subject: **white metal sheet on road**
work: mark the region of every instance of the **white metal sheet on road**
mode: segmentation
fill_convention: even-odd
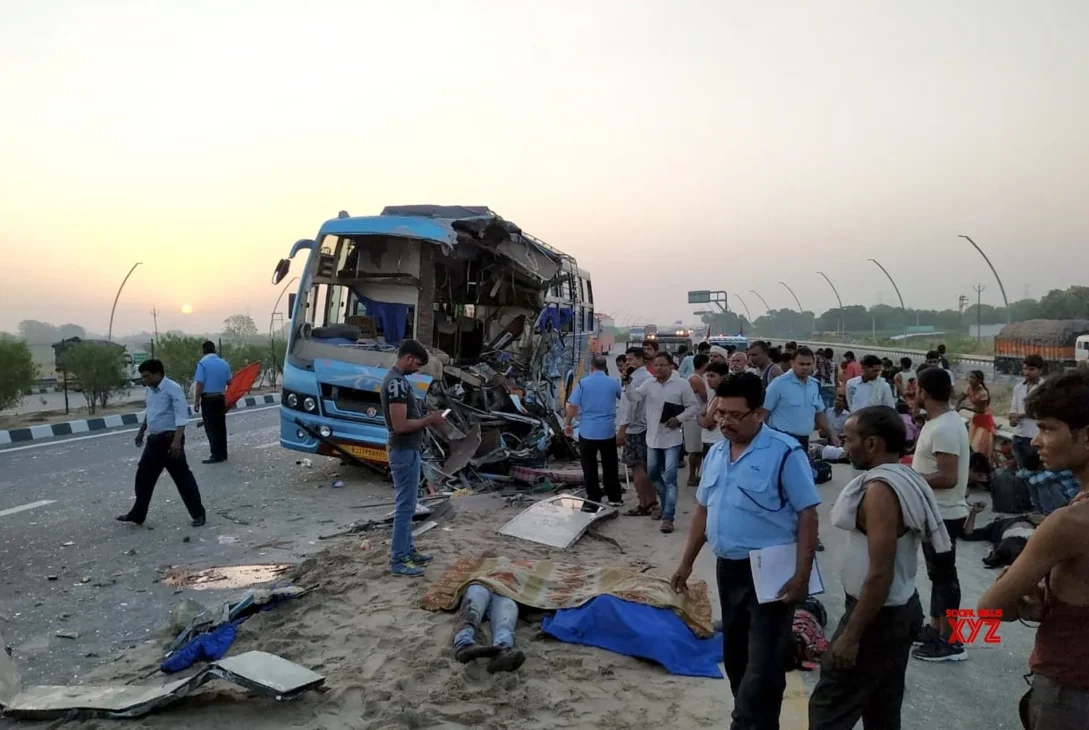
[[[40,500],[38,501],[11,508],[0,510],[0,518],[56,503],[56,500]]]

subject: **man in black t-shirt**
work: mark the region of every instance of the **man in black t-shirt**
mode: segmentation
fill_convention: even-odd
[[[424,575],[423,566],[432,558],[417,552],[412,543],[412,522],[415,514],[421,474],[421,449],[423,442],[423,430],[429,426],[441,426],[445,420],[442,413],[437,412],[424,416],[413,384],[406,378],[428,363],[429,355],[423,345],[416,340],[405,340],[398,352],[398,360],[385,376],[381,385],[381,404],[388,432],[387,452],[395,488],[395,508],[391,546],[391,572],[395,575],[415,577]]]

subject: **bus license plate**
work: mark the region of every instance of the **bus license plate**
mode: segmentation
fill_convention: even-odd
[[[347,444],[339,444],[340,448],[355,457],[366,461],[382,463],[388,463],[388,455],[386,449]]]

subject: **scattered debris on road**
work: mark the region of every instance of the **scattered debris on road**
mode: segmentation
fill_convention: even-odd
[[[187,588],[195,590],[225,590],[241,588],[274,581],[293,566],[289,564],[258,564],[210,568],[196,571],[190,571],[176,567],[169,569],[161,582],[168,586]]]

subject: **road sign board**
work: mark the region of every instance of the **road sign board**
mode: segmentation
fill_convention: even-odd
[[[711,303],[711,292],[708,290],[697,290],[688,292],[688,303],[693,304]]]

